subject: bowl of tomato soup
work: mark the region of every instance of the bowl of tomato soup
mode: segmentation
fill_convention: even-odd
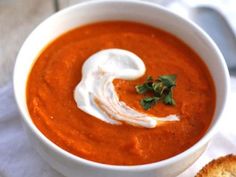
[[[66,176],[72,177],[83,176],[97,177],[104,176],[124,176],[128,177],[147,176],[170,177],[176,176],[196,161],[205,150],[210,139],[216,131],[224,112],[229,92],[229,74],[222,55],[217,47],[207,34],[194,24],[154,4],[142,2],[118,0],[114,1],[95,1],[82,3],[65,9],[53,15],[40,24],[28,37],[19,52],[14,69],[14,92],[26,132],[33,145],[42,157],[54,168]]]

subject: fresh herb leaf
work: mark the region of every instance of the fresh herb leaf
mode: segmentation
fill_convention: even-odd
[[[153,80],[152,76],[148,76],[146,80],[146,82],[152,82]]]
[[[172,92],[169,92],[165,97],[163,101],[165,104],[171,105],[175,105],[176,104],[174,98],[173,100]]]
[[[144,83],[144,84],[137,85],[135,86],[137,93],[142,94],[147,93],[145,92],[150,91],[154,88],[152,88],[152,84],[148,83]]]
[[[145,110],[147,110],[149,109],[160,101],[161,101],[165,104],[170,105],[175,105],[175,101],[173,98],[172,88],[176,86],[176,75],[161,75],[163,76],[159,76],[159,78],[155,80],[150,76],[149,75],[144,83],[144,84],[137,85],[135,88],[136,88],[137,93],[142,94],[144,94],[148,92],[153,94],[153,97],[146,97],[141,100],[140,103]]]
[[[147,93],[145,92],[149,91],[149,86],[148,88],[146,84],[139,84],[141,85],[137,85],[135,86],[137,93],[142,94]]]
[[[157,97],[147,97],[143,98],[140,102],[140,103],[145,110],[148,110],[149,109],[158,102],[159,98]]]
[[[153,82],[152,87],[153,87],[154,95],[160,97],[161,97],[161,96],[166,88],[168,88],[161,82]]]
[[[175,86],[176,84],[176,75],[162,75],[164,76],[160,76],[158,79],[158,81],[162,82],[165,86],[169,88]]]
[[[153,80],[151,76],[148,76],[144,84],[140,84],[135,86],[135,90],[136,88],[137,93],[142,94],[147,93],[145,92],[150,91],[154,88],[152,86]]]

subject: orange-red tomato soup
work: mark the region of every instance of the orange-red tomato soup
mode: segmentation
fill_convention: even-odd
[[[41,132],[49,139],[60,147],[69,152],[83,158],[94,161],[107,164],[124,165],[132,165],[145,164],[160,161],[176,155],[184,151],[189,148],[199,140],[206,132],[212,120],[216,102],[214,85],[210,74],[206,66],[201,59],[193,50],[180,40],[174,36],[161,30],[146,25],[130,22],[115,21],[111,22],[104,22],[92,24],[77,28],[64,34],[56,39],[45,48],[39,56],[33,67],[28,79],[27,92],[27,103],[30,114],[34,123]],[[131,107],[139,111],[146,112],[158,116],[165,116],[171,114],[176,114],[180,116],[180,121],[171,122],[152,128],[141,128],[126,124],[118,125],[109,124],[98,119],[80,110],[77,106],[73,96],[74,89],[81,79],[81,69],[84,62],[91,55],[101,50],[111,48],[118,48],[127,50],[132,52],[139,56],[144,62],[147,70],[145,76],[137,80],[132,81],[122,80],[114,80],[115,88],[121,100]],[[137,94],[135,90],[135,85],[144,82],[147,76],[151,75],[155,78],[167,74],[176,74],[177,78],[173,96],[176,102],[176,106],[171,106],[159,103],[147,111],[143,109],[139,102],[143,95]]]

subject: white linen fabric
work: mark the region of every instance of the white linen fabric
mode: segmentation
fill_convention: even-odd
[[[30,143],[23,129],[21,122],[21,118],[16,105],[13,93],[13,88],[11,82],[3,88],[0,88],[0,177],[63,177],[59,173],[54,170],[45,162],[41,158],[36,151],[32,148]]]
[[[63,177],[63,176],[50,167],[38,154],[32,147],[25,133],[21,124],[21,119],[14,98],[13,94],[13,90],[11,80],[9,83],[2,87],[0,87],[0,177]],[[235,127],[236,123],[236,111],[235,107],[236,103],[236,77],[231,77],[231,84],[232,92],[227,110],[223,117],[219,131],[213,138],[208,147],[207,151],[188,169],[177,177],[193,177],[199,169],[203,167],[206,163],[210,161],[214,158],[231,153],[236,154],[236,131]],[[0,71],[3,67],[0,64]],[[4,66],[5,67],[13,68],[11,66]],[[0,79],[3,79],[3,74]]]

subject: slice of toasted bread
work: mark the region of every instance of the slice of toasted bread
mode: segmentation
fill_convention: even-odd
[[[200,170],[195,177],[236,177],[236,155],[234,155],[230,154],[230,155],[225,156],[214,160],[209,163]]]

